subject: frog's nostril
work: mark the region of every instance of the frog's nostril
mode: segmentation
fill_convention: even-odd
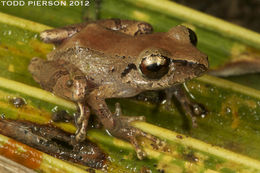
[[[201,64],[197,64],[197,68],[195,68],[195,72],[193,73],[197,76],[200,76],[204,74],[208,69],[208,67],[205,67],[207,66]]]

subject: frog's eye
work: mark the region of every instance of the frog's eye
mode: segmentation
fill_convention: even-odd
[[[144,76],[150,79],[159,79],[164,76],[164,75],[168,73],[169,69],[170,59],[166,57],[159,54],[151,54],[151,55],[144,58],[143,58],[139,67]]]
[[[190,42],[195,46],[197,45],[197,37],[194,31],[189,28],[187,28],[189,33]]]

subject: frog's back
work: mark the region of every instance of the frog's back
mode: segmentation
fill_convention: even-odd
[[[70,48],[59,48],[54,51],[53,51],[47,55],[47,59],[49,60],[53,60],[62,59],[73,64],[74,65],[82,71],[88,79],[93,81],[94,83],[102,85],[105,84],[119,84],[123,81],[120,79],[122,71],[121,69],[125,69],[128,63],[128,61],[130,61],[129,57],[125,57],[105,55],[104,53],[98,51],[83,47],[74,46]]]

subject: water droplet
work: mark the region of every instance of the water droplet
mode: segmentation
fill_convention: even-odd
[[[231,113],[231,108],[227,107],[226,109],[226,113]]]
[[[167,102],[165,98],[161,103],[161,104],[165,104]]]

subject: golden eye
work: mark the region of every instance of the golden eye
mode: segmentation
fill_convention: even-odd
[[[168,73],[169,69],[170,59],[166,57],[159,54],[152,54],[148,56],[143,58],[139,67],[144,76],[150,79],[159,79],[164,76],[164,75]]]

